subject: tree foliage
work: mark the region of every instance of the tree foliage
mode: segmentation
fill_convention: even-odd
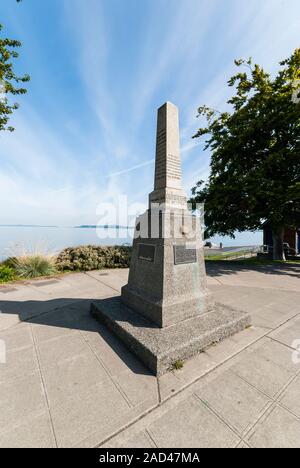
[[[14,128],[8,124],[11,114],[19,107],[17,103],[10,101],[9,96],[25,94],[27,91],[22,84],[29,81],[30,79],[29,75],[17,76],[14,70],[14,60],[18,58],[19,55],[17,49],[21,47],[20,41],[12,39],[6,38],[0,36],[0,130],[14,131]],[[2,33],[3,27],[0,23],[0,34]],[[16,1],[20,3],[20,0]]]
[[[239,72],[228,81],[228,85],[235,88],[235,93],[228,102],[231,106],[231,111],[221,112],[203,106],[198,109],[198,115],[206,118],[207,125],[199,129],[194,138],[206,137],[206,148],[211,150],[211,173],[207,183],[200,181],[193,189],[192,203],[205,203],[205,213],[206,235],[210,237],[217,233],[234,237],[234,231],[256,230],[262,227],[262,223],[267,220],[273,232],[274,244],[274,258],[283,258],[282,246],[284,229],[288,227],[300,227],[300,49],[296,49],[290,57],[280,63],[280,69],[274,78],[261,67],[250,60],[235,60],[236,67],[246,70]]]

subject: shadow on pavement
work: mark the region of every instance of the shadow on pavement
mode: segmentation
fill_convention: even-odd
[[[90,310],[91,302],[99,302],[99,299],[80,299],[61,298],[52,300],[38,301],[10,301],[0,300],[0,320],[1,318],[1,313],[18,315],[21,321],[34,324],[52,327],[57,327],[82,331],[98,333],[115,353],[119,356],[131,371],[137,374],[152,375],[125,347],[106,327],[95,320],[90,314]]]
[[[8,285],[0,288],[0,320],[1,318],[1,313],[16,315],[20,321],[44,326],[65,328],[87,332],[93,332],[98,333],[109,346],[135,374],[149,374],[148,370],[141,365],[140,363],[108,329],[103,325],[97,322],[90,314],[90,306],[93,301],[99,302],[101,299],[91,298],[87,299],[77,298],[69,298],[65,297],[41,300],[5,300],[6,293],[17,291],[21,285]],[[206,262],[206,267],[208,275],[217,276],[236,274],[248,271],[255,271],[270,275],[283,275],[295,278],[300,278],[300,265],[294,264],[271,264],[253,265],[236,262],[222,261],[224,262]],[[41,283],[35,282],[35,286],[50,285],[51,281]]]
[[[259,273],[289,276],[296,278],[300,278],[300,264],[280,264],[282,263],[274,264],[256,264],[244,263],[241,261],[206,261],[206,270],[208,275],[219,276],[233,274],[237,274],[241,272],[252,271],[261,272]]]

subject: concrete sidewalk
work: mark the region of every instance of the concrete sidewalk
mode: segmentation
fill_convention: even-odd
[[[185,363],[183,370],[169,373],[158,379],[151,375],[109,332],[90,317],[89,308],[92,300],[118,295],[121,287],[127,280],[128,270],[112,270],[68,275],[55,279],[34,281],[0,288],[0,402],[0,447],[247,447],[300,447],[300,365],[295,340],[300,340],[300,274],[298,266],[290,266],[246,268],[238,265],[208,264],[209,286],[218,301],[251,312],[253,320],[253,327],[219,344]],[[5,344],[6,350],[6,364],[1,363],[2,351]]]

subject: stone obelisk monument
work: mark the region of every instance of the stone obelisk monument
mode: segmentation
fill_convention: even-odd
[[[92,304],[92,313],[99,320],[103,322],[157,375],[164,373],[178,360],[187,359],[210,345],[245,328],[251,324],[249,315],[214,302],[207,288],[200,221],[187,210],[187,199],[182,186],[182,180],[179,137],[179,123],[178,108],[173,104],[168,102],[158,109],[154,190],[149,196],[149,207],[145,214],[137,218],[128,283],[122,289],[121,296],[97,302]]]
[[[207,311],[210,300],[210,296],[207,289],[200,228],[197,224],[197,219],[190,214],[187,209],[187,199],[182,187],[181,166],[179,142],[179,119],[177,106],[167,102],[158,111],[155,173],[154,190],[149,196],[149,210],[137,222],[138,230],[135,237],[128,285],[122,289],[122,301],[161,327],[166,327]]]

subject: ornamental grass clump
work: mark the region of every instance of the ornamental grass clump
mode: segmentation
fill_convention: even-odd
[[[29,279],[44,276],[49,276],[58,272],[55,265],[55,258],[49,255],[41,254],[35,253],[37,254],[26,254],[22,256],[11,259],[10,263],[13,267],[15,271],[17,276],[21,278],[25,278]]]

